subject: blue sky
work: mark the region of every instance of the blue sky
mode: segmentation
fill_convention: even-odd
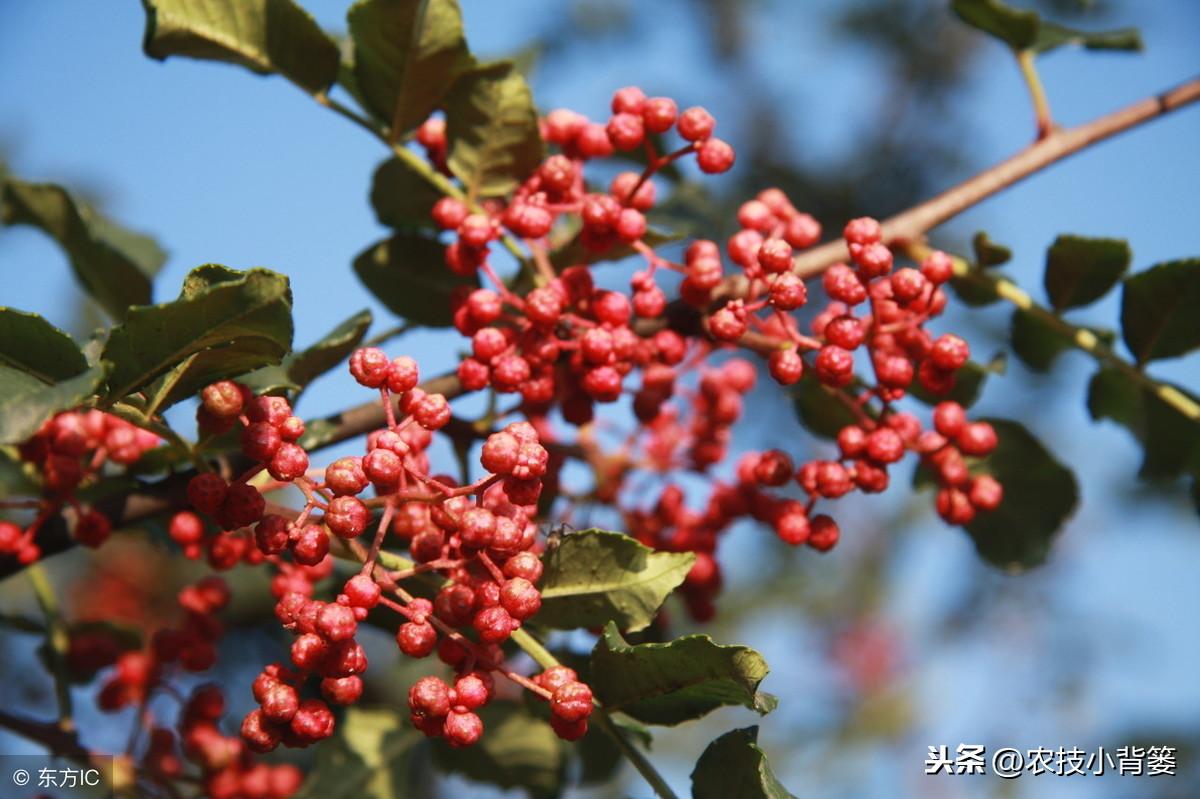
[[[1193,729],[1200,710],[1200,650],[1191,619],[1200,602],[1193,566],[1200,558],[1193,511],[1113,489],[1133,480],[1140,453],[1124,430],[1087,421],[1081,405],[1092,363],[1075,353],[1063,361],[1063,389],[1078,400],[1048,402],[1035,381],[1016,363],[986,392],[981,411],[1020,418],[1078,472],[1083,501],[1046,568],[1022,578],[982,573],[967,539],[925,513],[896,531],[904,540],[887,576],[887,621],[903,632],[912,657],[906,684],[920,710],[914,734],[889,747],[864,749],[862,767],[810,789],[813,796],[892,796],[897,768],[914,780],[928,744],[980,740],[1000,746],[1121,745],[1120,734],[1136,725]],[[389,316],[347,269],[353,255],[384,234],[366,200],[370,173],[386,154],[377,142],[279,79],[254,77],[235,68],[177,59],[161,65],[140,53],[143,18],[139,3],[58,2],[0,3],[0,150],[16,175],[61,182],[100,196],[109,215],[158,237],[171,256],[155,287],[158,300],[172,297],[188,269],[205,262],[274,268],[292,277],[299,344],[308,342],[364,306],[386,325]],[[947,229],[959,237],[983,228],[1018,254],[1008,271],[1038,296],[1044,248],[1061,232],[1129,238],[1138,270],[1162,260],[1200,254],[1200,108],[1190,108],[1086,152],[964,214]],[[694,5],[681,0],[634,5],[639,22],[630,41],[587,45],[558,61],[556,74],[534,73],[534,93],[543,109],[567,104],[598,117],[614,88],[633,83],[712,108],[733,145],[751,121],[731,118],[742,73],[707,61]],[[836,47],[816,23],[838,3],[757,3],[750,22],[756,71],[788,110],[788,120],[814,137],[807,158],[831,157],[849,144],[863,105],[878,100],[877,64],[861,51]],[[1200,71],[1200,19],[1192,2],[1132,3],[1137,15],[1113,20],[1142,26],[1148,50],[1139,56],[1055,53],[1040,62],[1057,120],[1072,125],[1155,92]],[[1028,143],[1032,126],[1026,95],[1010,57],[1000,45],[987,43],[972,69],[964,138],[975,162],[944,178],[947,186]],[[86,333],[68,268],[54,245],[32,229],[0,230],[0,303],[39,312],[76,334]],[[463,0],[469,40],[485,56],[513,52],[563,10],[564,3],[536,0],[497,3]],[[775,668],[765,688],[786,696],[795,683],[824,684],[802,645],[812,630],[803,620],[774,616],[736,631],[739,641],[760,648]],[[795,733],[821,729],[820,704],[788,709],[763,721],[763,743],[788,754],[774,765],[799,794],[821,746],[793,748]],[[946,614],[977,580],[986,580],[990,616],[976,635],[946,639]],[[681,786],[706,737],[748,719],[728,711],[700,732],[666,736],[670,773]],[[458,342],[452,337],[421,333],[404,338],[403,348],[428,364],[445,363]],[[330,380],[307,395],[305,413],[316,414],[347,404],[346,381]],[[1074,706],[1044,687],[1046,665],[1080,673],[1083,684]],[[1022,785],[1024,796],[1093,796],[1095,784]],[[1155,373],[1196,388],[1198,372],[1194,357],[1155,366]],[[1077,315],[1077,321],[1113,325],[1119,306],[1114,296]],[[345,2],[315,0],[307,5],[324,25],[340,28]],[[992,796],[991,782],[954,783],[945,796]],[[753,579],[754,557],[734,561],[731,587]],[[892,505],[864,503],[848,512],[864,520]],[[790,418],[785,401],[767,399],[764,412]],[[739,531],[734,540],[761,554],[753,532]],[[985,321],[1000,325],[1009,311],[988,309]],[[921,796],[921,782],[906,782],[902,790]]]

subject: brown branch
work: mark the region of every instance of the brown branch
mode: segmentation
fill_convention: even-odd
[[[933,228],[1029,176],[1092,145],[1200,100],[1200,78],[1195,78],[1165,92],[1142,100],[1119,110],[1073,128],[1057,129],[1010,158],[974,176],[952,188],[883,222],[884,242],[890,246],[916,240]],[[795,258],[794,272],[803,277],[820,274],[834,264],[846,261],[849,256],[843,241],[837,240],[807,251]]]

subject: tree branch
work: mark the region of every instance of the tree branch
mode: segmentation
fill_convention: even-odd
[[[1200,78],[1194,78],[1174,88],[1073,128],[1057,129],[1010,158],[972,177],[960,184],[883,222],[883,243],[893,246],[917,240],[928,231],[1023,179],[1095,144],[1200,100]],[[844,243],[839,239],[803,253],[794,260],[794,272],[803,277],[818,275],[834,264],[848,260],[849,255]]]

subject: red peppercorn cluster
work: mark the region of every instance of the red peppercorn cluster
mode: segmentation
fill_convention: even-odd
[[[551,459],[532,423],[517,422],[485,437],[479,459],[487,475],[465,486],[445,476],[432,476],[427,451],[434,433],[452,421],[446,397],[425,392],[419,385],[419,366],[409,357],[390,358],[376,347],[353,352],[348,367],[358,384],[379,392],[387,424],[367,437],[365,455],[340,457],[323,470],[298,469],[290,472],[275,467],[289,437],[279,431],[292,426],[289,406],[277,397],[248,398],[235,387],[206,392],[229,400],[226,408],[209,410],[215,416],[243,421],[242,453],[257,464],[232,485],[213,474],[200,474],[188,485],[192,505],[224,525],[241,524],[239,539],[278,570],[272,584],[278,621],[294,635],[289,665],[271,664],[255,680],[254,695],[260,706],[244,718],[242,734],[251,750],[265,752],[279,745],[302,748],[333,733],[335,721],[329,704],[353,704],[361,696],[367,660],[355,638],[358,623],[381,605],[401,617],[396,637],[399,650],[415,658],[435,653],[458,674],[452,687],[431,676],[414,685],[410,703],[414,725],[427,734],[444,737],[456,747],[471,744],[482,734],[482,722],[474,711],[493,698],[495,671],[549,700],[553,693],[507,669],[500,645],[541,607],[536,584],[542,573],[534,514]],[[229,514],[229,492],[245,483],[265,468],[278,485],[292,484],[303,492],[307,503],[291,518],[273,513]],[[313,583],[331,574],[330,537],[342,540],[365,560],[362,570],[345,582],[333,602],[315,599]],[[385,571],[377,561],[389,534],[408,547],[414,566],[405,572]],[[410,595],[397,581],[420,572],[438,576],[445,582],[432,600]],[[195,535],[177,536],[174,529],[200,521],[184,511],[173,518],[171,535],[186,546],[199,547]],[[310,676],[318,683],[322,698],[302,698]],[[368,549],[356,542],[372,525],[375,531]]]
[[[521,395],[521,409],[544,437],[554,435],[548,420],[555,408],[570,425],[585,426],[595,418],[595,404],[616,401],[626,390],[627,377],[639,371],[641,386],[632,392],[642,459],[627,446],[611,457],[599,452],[594,437],[584,431],[579,438],[600,478],[594,494],[600,502],[616,500],[629,473],[641,465],[665,473],[684,466],[703,473],[726,459],[731,426],[742,413],[742,397],[754,385],[755,369],[739,358],[713,369],[702,364],[720,346],[741,345],[767,356],[769,372],[781,385],[794,385],[808,371],[852,408],[860,421],[840,437],[841,458],[809,461],[797,468],[783,451],[754,454],[739,465],[735,484],[716,484],[705,513],[690,512],[669,486],[654,511],[624,509],[636,535],[653,546],[699,553],[684,591],[694,616],[707,617],[721,582],[714,554],[717,534],[737,518],[748,515],[772,526],[784,541],[828,551],[841,535],[830,515],[812,513],[817,499],[835,499],[851,491],[880,492],[888,486],[888,468],[912,449],[931,464],[942,485],[936,504],[944,519],[966,524],[976,510],[996,507],[1002,493],[994,478],[967,476],[962,455],[981,456],[990,450],[937,433],[924,436],[917,419],[892,407],[915,382],[931,394],[946,395],[970,355],[966,341],[949,333],[935,338],[924,328],[947,304],[942,285],[953,275],[950,258],[936,252],[917,267],[896,268],[879,223],[866,217],[850,221],[842,232],[851,261],[827,269],[821,282],[829,303],[811,319],[811,333],[802,332],[797,315],[808,303],[809,289],[796,270],[797,253],[820,242],[821,226],[778,189],[767,189],[738,208],[739,230],[722,247],[710,240],[692,241],[679,265],[662,258],[646,243],[646,213],[656,202],[655,172],[677,158],[694,153],[703,172],[722,172],[734,161],[728,145],[711,137],[716,121],[701,108],[679,112],[674,102],[631,87],[616,91],[607,124],[593,123],[574,111],[554,110],[542,122],[542,137],[556,149],[521,184],[507,203],[475,210],[456,198],[443,198],[432,208],[433,221],[454,235],[446,250],[446,266],[462,276],[482,272],[493,284],[455,298],[453,309],[456,329],[471,339],[471,353],[457,368],[463,389]],[[548,258],[547,237],[570,224],[577,226],[576,240],[584,252],[603,253],[623,244],[648,264],[631,279],[630,294],[597,288],[587,264],[556,268]],[[511,251],[524,244],[536,275],[534,286],[521,296],[491,268],[489,247],[500,238]],[[583,173],[590,162],[645,145],[649,166],[641,173],[620,171],[603,192],[590,189]],[[663,325],[668,298],[655,279],[660,270],[682,274],[678,299],[698,312],[703,323],[696,330]],[[673,129],[690,144],[661,157],[648,136]],[[795,481],[807,495],[806,501],[770,493]],[[698,366],[697,391],[689,392],[680,379]],[[857,380],[858,352],[874,377],[868,382]],[[691,394],[688,409],[672,402],[680,393]],[[557,462],[552,462],[548,478],[557,487]]]
[[[86,677],[111,666],[112,671],[97,693],[97,705],[105,713],[132,707],[141,708],[141,724],[150,736],[141,756],[144,778],[172,790],[181,778],[198,779],[185,773],[189,762],[199,769],[206,796],[223,799],[253,796],[268,799],[285,799],[299,791],[304,775],[295,766],[259,764],[240,738],[222,734],[219,724],[225,710],[222,690],[214,685],[199,686],[183,704],[174,728],[156,725],[150,703],[160,692],[178,696],[168,681],[174,667],[193,673],[208,670],[216,661],[216,644],[224,630],[216,614],[228,604],[231,592],[222,579],[212,575],[182,589],[176,599],[184,614],[178,625],[157,629],[145,649],[123,650],[110,629],[85,627],[72,631],[65,659],[74,675]]]
[[[0,519],[0,558],[14,558],[21,564],[34,563],[42,554],[36,535],[47,520],[68,506],[74,510],[74,536],[80,543],[93,548],[100,546],[111,535],[112,521],[100,511],[81,504],[76,498],[76,490],[99,476],[108,461],[123,466],[131,465],[160,443],[158,436],[136,427],[116,416],[97,410],[62,412],[46,421],[32,437],[17,448],[21,459],[34,467],[41,481],[42,496],[39,500],[19,505],[36,509],[35,518],[25,527]]]
[[[152,730],[150,746],[143,761],[148,771],[168,782],[179,777],[182,770],[182,763],[176,754],[177,740],[181,741],[184,755],[201,769],[205,795],[214,799],[240,799],[244,797],[261,797],[265,799],[287,799],[299,790],[303,782],[303,774],[297,767],[289,764],[270,765],[256,762],[252,751],[236,736],[225,736],[217,725],[224,714],[224,696],[216,685],[205,685],[197,688],[188,699],[180,715],[176,732],[164,727]]]
[[[504,208],[474,212],[458,198],[443,198],[432,208],[433,221],[456,236],[446,249],[446,264],[455,273],[474,276],[480,270],[495,284],[495,289],[478,289],[460,300],[455,309],[455,326],[471,340],[472,355],[461,363],[458,374],[464,388],[473,391],[490,386],[499,393],[519,393],[534,414],[558,402],[570,422],[581,425],[591,420],[593,402],[613,402],[622,394],[624,378],[636,367],[677,363],[684,357],[685,343],[673,330],[642,338],[630,328],[634,318],[653,319],[663,314],[667,298],[655,281],[655,270],[664,264],[646,243],[646,213],[655,203],[654,173],[676,160],[694,153],[702,171],[723,172],[734,163],[730,145],[711,136],[716,122],[702,107],[680,111],[670,98],[647,98],[641,90],[630,86],[615,93],[608,124],[595,123],[570,110],[554,110],[541,122],[544,139],[558,148],[521,185]],[[587,251],[600,254],[622,244],[646,255],[651,268],[634,276],[631,295],[596,288],[587,266],[572,266],[556,274],[546,258],[545,238],[564,219],[579,224],[578,243]],[[526,241],[540,266],[540,284],[520,297],[495,274],[489,259],[490,243],[507,236]],[[645,146],[650,164],[643,173],[620,172],[604,191],[589,191],[583,169],[589,161]],[[674,128],[687,143],[678,150],[659,156],[647,134],[662,134]]]

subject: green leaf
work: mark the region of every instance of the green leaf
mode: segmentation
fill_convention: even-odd
[[[807,371],[802,378],[792,389],[793,404],[799,419],[805,429],[817,436],[831,439],[835,439],[840,430],[845,426],[857,423],[857,418],[848,406],[837,398],[836,391],[823,385]]]
[[[989,268],[1001,265],[1011,260],[1012,256],[1011,249],[1003,245],[991,241],[987,233],[983,231],[977,231],[972,238],[972,245],[976,265],[981,268]]]
[[[759,653],[749,647],[716,645],[708,635],[688,635],[663,644],[649,643],[630,646],[611,621],[593,650],[590,669],[591,687],[605,706],[649,724],[674,725],[702,717],[721,706],[741,705],[763,714],[774,708],[775,698],[756,690],[768,671],[767,664]]]
[[[1137,29],[1124,29],[1102,32],[1085,32],[1042,20],[1036,11],[1015,9],[999,0],[952,0],[952,8],[964,22],[1003,41],[1015,50],[1032,50],[1036,52],[1046,52],[1068,44],[1079,44],[1088,49],[1140,50],[1142,45]]]
[[[28,439],[46,419],[61,411],[77,407],[96,393],[107,372],[108,364],[103,362],[78,375],[51,385],[47,385],[9,367],[0,366],[0,444],[20,443]]]
[[[1048,250],[1044,281],[1045,289],[1056,311],[1085,306],[1101,298],[1115,286],[1127,269],[1132,259],[1132,254],[1127,242],[1119,239],[1093,238],[1060,234]]]
[[[52,184],[33,184],[10,179],[4,182],[0,198],[0,218],[7,225],[27,224],[37,227],[56,240],[66,253],[79,285],[115,319],[120,320],[129,306],[147,303],[151,298],[151,278],[163,262],[164,256],[150,238],[118,228],[114,223],[102,218],[86,205],[77,201],[62,187]]]
[[[622,630],[638,631],[648,626],[667,597],[686,577],[695,559],[692,553],[656,552],[628,536],[618,533],[593,529],[563,536],[560,545],[544,554],[544,574],[540,585],[542,605],[536,617],[539,624],[560,629],[593,628],[612,620]]]
[[[163,406],[192,394],[211,381],[238,376],[267,364],[278,363],[290,349],[292,336],[291,293],[287,277],[261,268],[240,272],[216,265],[206,265],[193,270],[186,279],[179,299],[169,303],[131,308],[124,323],[113,329],[102,355],[114,365],[109,379],[110,397],[116,399],[151,386],[153,382],[167,375],[190,358],[184,374],[169,376],[177,381]]]
[[[1096,371],[1089,384],[1087,403],[1092,418],[1098,421],[1107,418],[1127,428],[1143,446],[1144,458],[1138,475],[1144,479],[1171,479],[1200,466],[1200,420],[1189,418],[1164,400],[1159,393],[1142,386],[1127,374],[1109,366]],[[1196,401],[1195,394],[1165,383],[1166,390],[1177,392]]]
[[[1075,345],[1074,337],[1041,317],[1023,309],[1014,309],[1011,321],[1010,342],[1014,352],[1028,367],[1037,372],[1048,372],[1056,359],[1062,352],[1072,349]],[[1097,328],[1082,328],[1105,344],[1110,346],[1116,340],[1114,331]]]
[[[1200,315],[1195,311],[1200,305],[1200,257],[1163,263],[1127,278],[1124,284],[1121,313],[1122,333],[1126,344],[1139,363],[1183,355],[1200,346]]]
[[[691,774],[693,787],[692,793],[693,799],[727,799],[732,796],[741,799],[795,799],[774,776],[764,752],[757,744],[758,726],[752,726],[731,731],[714,740],[704,751]]]
[[[343,322],[315,343],[303,350],[289,354],[278,365],[263,367],[239,379],[257,393],[276,393],[281,390],[292,388],[301,389],[316,378],[337,366],[359,345],[372,322],[372,316],[369,310],[364,309]]]
[[[317,749],[316,761],[295,799],[389,799],[410,795],[413,787],[409,768],[413,747],[423,738],[398,711],[382,708],[350,707],[338,725],[335,737]]]
[[[399,233],[373,245],[356,257],[353,265],[355,272],[366,287],[395,314],[411,322],[432,327],[445,327],[452,324],[451,298],[457,289],[479,286],[477,278],[464,278],[453,273],[444,263],[444,247],[437,240],[407,233]]]
[[[339,65],[339,52],[336,43],[326,35],[308,12],[289,0],[142,0],[147,16],[144,44],[146,54],[158,60],[179,56],[238,64],[260,74],[280,74],[312,94],[324,91],[335,82]]]
[[[1041,53],[1050,51],[1066,45],[1077,45],[1089,50],[1138,51],[1143,50],[1143,43],[1138,28],[1123,28],[1106,31],[1087,32],[1043,20],[1032,48],[1035,52]]]
[[[461,774],[469,779],[506,788],[522,787],[533,797],[551,797],[557,795],[565,775],[566,749],[547,722],[534,716],[522,704],[502,700],[493,702],[476,711],[483,721],[485,733],[474,746],[455,750],[439,739],[433,744],[434,762],[444,770]]]
[[[381,224],[395,228],[431,228],[431,212],[434,205],[443,195],[426,180],[417,174],[400,159],[393,158],[383,162],[376,170],[373,177],[370,198],[378,220]]]
[[[464,36],[460,9],[456,0],[359,0],[349,10],[347,19],[354,46],[354,75],[367,109],[375,116],[390,125],[395,138],[420,125],[436,108],[462,69],[471,62]]]
[[[990,305],[998,301],[1000,297],[991,281],[984,278],[969,275],[952,277],[949,283],[959,300],[965,305],[972,307],[982,307]]]
[[[939,395],[929,392],[916,380],[910,385],[910,394],[928,405],[935,405],[940,402],[950,400],[957,402],[965,407],[970,407],[977,401],[987,376],[991,374],[1003,374],[1006,368],[1006,356],[1002,353],[996,353],[988,363],[981,364],[975,361],[968,361],[955,375],[954,385],[948,393]]]
[[[51,324],[38,314],[28,313],[0,306],[0,365],[21,371],[47,384],[72,377],[87,369],[87,361],[79,348],[68,334]]]
[[[476,68],[462,74],[455,82],[446,100],[448,163],[451,170],[463,183],[471,197],[501,197],[513,189],[540,164],[544,149],[540,135],[537,114],[529,87],[510,62],[499,62]]]
[[[992,512],[980,512],[966,528],[981,556],[992,565],[1011,571],[1018,571],[1043,563],[1053,539],[1078,503],[1078,485],[1072,472],[1053,457],[1031,433],[1018,423],[1001,419],[987,419],[995,427],[999,445],[979,466],[979,471],[993,475],[1003,485],[1004,495],[1000,506]]]

